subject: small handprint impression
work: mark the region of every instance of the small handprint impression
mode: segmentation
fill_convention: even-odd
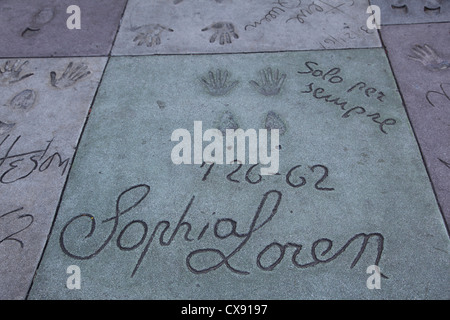
[[[214,96],[222,96],[226,94],[230,91],[237,85],[238,81],[234,81],[230,83],[227,82],[229,75],[228,71],[217,70],[215,75],[212,71],[209,71],[209,81],[204,77],[200,80],[206,89],[208,93]]]
[[[8,61],[7,60],[3,66],[4,67],[0,67],[0,86],[4,86],[6,85],[13,84],[20,81],[33,75],[33,73],[29,73],[21,76],[22,68],[30,62],[24,60],[23,64],[20,60],[13,61],[9,60]]]
[[[146,45],[148,47],[156,46],[161,44],[161,39],[160,37],[161,33],[165,31],[171,32],[175,31],[173,29],[163,26],[159,24],[147,24],[149,25],[144,25],[131,30],[137,32],[136,36],[133,40],[133,42],[136,42],[138,46]]]
[[[426,68],[432,71],[437,71],[444,70],[450,67],[450,62],[441,58],[435,51],[434,49],[429,46],[426,43],[423,47],[419,45],[413,46],[412,50],[414,54],[412,55],[407,55],[410,59],[421,62]]]
[[[269,66],[267,69],[260,71],[260,81],[259,83],[253,80],[250,81],[254,88],[260,93],[266,96],[270,96],[277,95],[280,91],[284,83],[286,78],[286,74],[281,74],[277,68],[274,73]]]
[[[201,31],[213,30],[214,32],[212,36],[210,38],[210,43],[214,43],[215,42],[218,37],[220,45],[229,44],[233,43],[232,42],[231,38],[237,39],[239,38],[238,34],[235,32],[235,28],[233,24],[229,22],[216,22],[209,26],[202,29]]]
[[[88,69],[88,65],[81,63],[75,65],[71,61],[63,73],[58,79],[56,76],[56,72],[52,71],[50,74],[51,81],[51,85],[56,88],[62,89],[67,88],[73,85],[78,81],[86,77],[91,73]]]

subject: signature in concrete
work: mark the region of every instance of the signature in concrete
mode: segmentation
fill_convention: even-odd
[[[437,159],[448,168],[450,169],[450,162],[445,161],[439,158]]]
[[[319,87],[313,82],[312,82],[307,85],[308,89],[300,92],[304,94],[311,94],[315,99],[320,100],[339,106],[342,111],[345,111],[341,117],[346,118],[357,115],[363,115],[363,114],[372,119],[373,122],[379,125],[379,128],[382,133],[387,134],[386,126],[392,126],[396,124],[396,120],[391,118],[383,119],[381,118],[381,114],[379,112],[368,114],[366,108],[359,105],[353,107],[349,109],[348,106],[349,102],[340,97],[337,97],[331,94],[327,94],[325,88]],[[329,70],[322,70],[317,62],[307,61],[305,65],[309,71],[298,71],[299,74],[311,76],[323,81],[332,85],[338,85],[344,82],[344,78],[340,74],[341,70],[340,68],[334,67]],[[382,103],[385,96],[383,92],[373,87],[368,86],[365,82],[360,81],[345,91],[350,94],[352,91],[364,93],[364,96],[371,98],[375,98]],[[354,90],[359,87],[358,91]]]
[[[25,208],[21,207],[16,209],[0,215],[0,245],[9,242],[14,242],[19,244],[20,248],[24,248],[24,242],[17,236],[22,232],[29,228],[33,224],[34,220],[33,216],[29,214],[19,214]]]
[[[11,141],[11,136],[7,135],[4,139],[0,141],[0,184],[10,184],[25,179],[35,172],[44,172],[48,170],[56,164],[58,168],[62,168],[61,172],[61,176],[63,176],[67,170],[71,158],[63,159],[59,152],[55,152],[51,155],[49,151],[54,139],[47,141],[46,148],[16,153],[13,152],[14,148],[21,142],[21,135]]]
[[[81,247],[73,243],[79,241],[84,242],[95,234],[97,227],[96,217],[89,213],[83,213],[73,217],[65,224],[60,233],[59,241],[62,251],[71,258],[81,260],[89,260],[101,253],[111,242],[118,232],[114,242],[119,251],[131,251],[141,248],[141,252],[130,276],[135,276],[140,267],[145,261],[152,245],[168,247],[173,243],[176,236],[182,232],[177,240],[178,245],[183,241],[189,243],[189,248],[198,243],[198,248],[191,251],[186,255],[185,261],[187,269],[194,274],[204,274],[221,269],[225,269],[232,273],[245,276],[251,274],[252,267],[245,263],[246,259],[253,257],[256,267],[260,270],[269,272],[274,271],[291,251],[290,263],[296,268],[305,269],[332,262],[352,247],[360,248],[349,267],[355,266],[366,251],[369,244],[375,244],[376,255],[373,263],[378,266],[384,250],[384,237],[380,232],[360,233],[350,236],[343,246],[335,249],[333,240],[326,238],[320,238],[312,243],[309,255],[303,249],[305,245],[291,241],[284,243],[273,240],[272,235],[266,234],[272,242],[268,244],[257,245],[253,240],[255,232],[260,234],[256,237],[259,241],[263,238],[268,225],[280,215],[279,209],[283,196],[279,190],[270,190],[264,193],[251,219],[244,223],[232,218],[216,218],[216,212],[211,213],[212,221],[196,225],[189,218],[199,201],[195,195],[190,198],[177,223],[174,224],[167,220],[156,222],[150,235],[148,223],[141,219],[134,219],[119,228],[121,218],[146,202],[152,188],[146,184],[139,184],[122,191],[115,201],[115,212],[113,216],[103,220],[102,224],[110,224],[110,231],[103,241],[95,247],[89,246],[91,252],[82,254],[75,252]],[[89,224],[84,235],[74,233],[73,224],[79,229],[84,223]],[[133,240],[127,238],[130,234],[129,228],[134,229]],[[246,212],[251,212],[246,207]],[[222,242],[224,247],[219,247]],[[172,226],[172,232],[168,233]],[[207,241],[202,241],[206,237]]]
[[[341,110],[346,112],[342,114],[341,118],[348,118],[352,116],[361,115],[366,114],[367,110],[363,107],[358,105],[347,110],[346,106],[349,102],[344,100],[340,97],[335,97],[331,94],[327,94],[324,88],[319,87],[315,87],[315,83],[311,83],[307,85],[308,89],[300,92],[305,94],[308,93],[312,95],[315,99],[324,101],[335,105],[340,106]],[[395,119],[390,118],[382,119],[380,113],[376,112],[377,113],[367,114],[366,117],[371,118],[374,123],[378,124],[380,131],[385,134],[389,134],[386,130],[386,126],[392,126],[397,123]]]
[[[450,83],[441,83],[439,86],[440,90],[429,90],[426,94],[426,99],[429,104],[433,107],[445,107],[449,108],[450,106]]]

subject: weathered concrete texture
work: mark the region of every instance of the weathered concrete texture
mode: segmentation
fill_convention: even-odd
[[[110,60],[75,159],[51,236],[30,293],[30,299],[180,299],[340,299],[449,299],[449,239],[415,140],[386,57],[381,49],[255,54],[128,57],[114,57]],[[194,133],[194,121],[202,121],[202,130],[279,128],[279,174],[258,176],[263,165],[214,164],[173,164],[179,153],[172,150],[180,144],[176,129],[186,129],[195,141],[200,135]],[[380,291],[367,289],[368,267],[376,263],[381,269]],[[79,273],[65,273],[70,265],[79,266]],[[80,289],[67,289],[76,285],[80,281]],[[204,141],[202,147],[207,148],[211,142]],[[186,149],[180,154],[194,155]]]
[[[231,1],[197,0],[172,1],[162,0],[149,1],[143,0],[129,0],[113,50],[113,55],[140,55],[157,54],[200,53],[254,52],[265,51],[377,47],[381,46],[376,30],[369,30],[366,26],[368,1],[338,0],[303,1],[297,0],[280,1],[266,0]]]
[[[416,134],[441,207],[448,225],[450,221],[450,90],[450,23],[442,24],[413,25],[403,26],[390,26],[382,29],[382,33],[392,64],[396,76],[414,129]],[[400,34],[402,40],[398,41]]]
[[[96,58],[0,60],[0,226],[0,299],[24,299],[30,287],[36,269],[45,245],[77,143],[106,62],[106,58]]]
[[[450,22],[450,1],[446,0],[370,0],[370,4],[379,6],[381,10],[381,25],[404,24],[426,23],[439,22]]]
[[[114,38],[117,32],[122,14],[125,8],[126,0],[80,0],[75,2],[68,0],[3,0],[0,6],[0,37],[2,44],[0,48],[0,57],[26,57],[81,56],[102,56],[109,55]],[[71,16],[74,11],[67,12],[69,5],[77,5],[80,9],[81,29],[68,29],[67,20],[72,23]]]

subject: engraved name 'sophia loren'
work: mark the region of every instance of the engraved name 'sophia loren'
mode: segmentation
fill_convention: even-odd
[[[239,222],[231,218],[217,218],[214,223],[197,226],[189,222],[188,215],[197,202],[195,194],[191,197],[180,218],[172,230],[171,234],[166,234],[172,226],[171,222],[164,220],[156,222],[152,233],[148,237],[149,225],[144,220],[136,219],[129,222],[119,231],[119,222],[122,217],[144,202],[151,211],[152,206],[146,200],[152,188],[146,184],[139,184],[124,190],[116,199],[115,212],[113,216],[103,220],[101,224],[112,223],[111,231],[104,241],[96,247],[89,243],[90,254],[83,249],[83,254],[75,252],[81,247],[73,242],[80,241],[84,242],[96,232],[97,224],[95,216],[89,213],[83,213],[73,217],[65,224],[61,231],[59,241],[62,251],[71,258],[81,260],[89,260],[100,254],[111,241],[118,231],[118,235],[115,241],[116,247],[121,251],[132,251],[144,246],[131,274],[131,278],[135,276],[155,239],[159,237],[158,243],[162,247],[170,246],[178,233],[184,231],[183,240],[194,244],[199,243],[199,248],[193,250],[187,254],[185,261],[187,269],[194,274],[202,274],[214,271],[222,267],[233,273],[245,276],[251,274],[249,266],[245,267],[245,261],[237,259],[230,260],[246,249],[245,257],[252,257],[252,252],[256,254],[256,267],[263,271],[271,272],[282,262],[289,249],[293,249],[290,261],[297,269],[305,269],[332,262],[344,253],[348,248],[356,248],[352,244],[362,241],[356,256],[350,264],[350,268],[354,268],[366,250],[370,240],[370,248],[376,248],[376,256],[373,264],[378,266],[381,259],[384,247],[384,236],[379,232],[355,234],[341,247],[333,252],[333,240],[326,238],[320,238],[312,243],[309,255],[302,253],[303,245],[292,241],[283,244],[272,239],[270,243],[262,248],[257,254],[253,251],[258,247],[253,244],[246,247],[256,232],[261,233],[256,239],[263,239],[265,227],[276,217],[283,195],[279,190],[271,190],[264,193],[247,228],[243,228]],[[220,240],[234,239],[238,241],[236,247],[230,247],[230,240],[226,241],[227,250],[211,246],[211,237]],[[90,224],[84,239],[74,232],[84,225],[79,223],[80,219]],[[124,205],[121,198],[130,199],[137,199],[134,203]],[[133,240],[127,238],[129,227],[136,232],[133,236]],[[202,241],[203,237],[209,238],[208,242]],[[278,254],[266,254],[274,251]],[[211,218],[215,215],[213,211]],[[383,273],[382,277],[387,278]]]

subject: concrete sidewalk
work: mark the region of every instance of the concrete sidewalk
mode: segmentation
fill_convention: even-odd
[[[0,2],[0,264],[0,299],[57,299],[450,299],[449,254],[450,190],[450,1],[300,0],[152,0],[59,0],[7,0]],[[379,6],[381,28],[373,28],[369,4]],[[248,135],[247,140],[225,138],[227,131]]]

